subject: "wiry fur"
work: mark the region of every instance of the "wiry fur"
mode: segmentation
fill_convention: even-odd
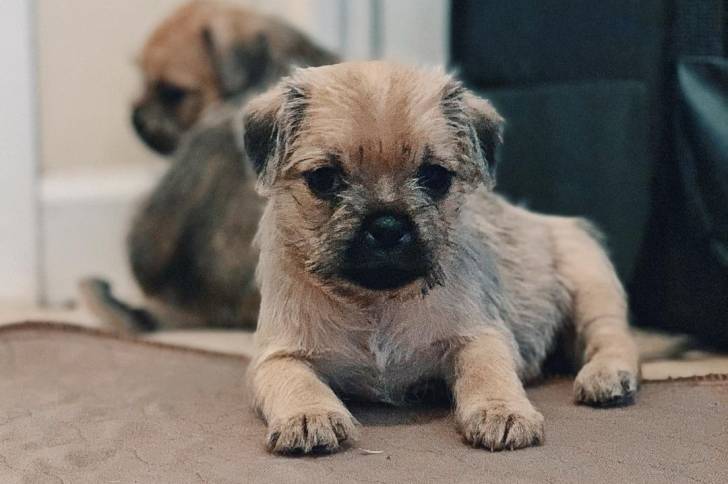
[[[529,402],[521,383],[538,377],[549,354],[555,351],[561,333],[575,333],[579,347],[559,350],[577,356],[583,367],[576,380],[576,400],[595,405],[626,402],[636,391],[638,371],[637,354],[627,330],[625,297],[608,258],[579,219],[543,216],[518,208],[492,192],[494,146],[499,142],[502,119],[487,101],[477,98],[446,74],[372,61],[298,70],[275,88],[249,103],[245,116],[246,144],[259,172],[259,191],[268,199],[256,238],[261,251],[258,272],[262,298],[257,335],[258,354],[250,369],[256,407],[269,424],[268,448],[280,453],[335,449],[355,432],[355,423],[337,395],[400,404],[421,386],[437,380],[447,383],[453,396],[457,423],[467,443],[495,450],[533,445],[543,441],[543,418]],[[380,291],[365,289],[339,276],[342,251],[368,213],[382,207],[398,209],[412,217],[430,265],[429,274],[399,289]],[[316,199],[302,179],[304,171],[334,163],[341,165],[348,186],[334,202]],[[456,173],[447,197],[434,202],[413,179],[424,157]],[[310,416],[318,424],[314,432],[305,425]]]

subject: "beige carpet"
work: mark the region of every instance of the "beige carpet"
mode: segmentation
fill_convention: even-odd
[[[242,376],[248,359],[119,339],[90,330],[41,323],[0,327],[0,482],[268,482],[655,482],[728,483],[728,376],[718,376],[645,384],[634,407],[600,410],[571,404],[571,381],[552,381],[529,390],[530,397],[546,417],[547,442],[543,447],[495,454],[463,446],[446,408],[395,409],[382,406],[353,406],[353,411],[363,425],[361,439],[344,452],[330,456],[292,459],[271,456],[263,449],[264,425],[251,413]]]

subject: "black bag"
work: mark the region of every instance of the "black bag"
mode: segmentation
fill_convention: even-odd
[[[693,57],[684,59],[677,64],[676,89],[677,108],[673,120],[674,163],[665,163],[658,175],[665,182],[659,183],[655,193],[655,210],[634,279],[631,285],[632,307],[638,324],[692,333],[713,346],[728,348],[728,59],[717,57]]]

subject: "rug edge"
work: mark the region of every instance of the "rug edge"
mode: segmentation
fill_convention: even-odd
[[[32,331],[81,334],[87,336],[113,340],[133,345],[138,345],[195,354],[245,362],[249,362],[252,359],[248,356],[181,345],[143,339],[133,335],[107,329],[90,327],[64,322],[32,320],[27,320],[0,325],[0,338],[7,333],[23,331]]]

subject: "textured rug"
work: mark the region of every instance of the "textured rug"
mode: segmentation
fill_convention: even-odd
[[[351,409],[363,425],[361,439],[339,454],[319,457],[286,458],[269,455],[262,446],[266,428],[250,410],[243,375],[248,359],[115,337],[101,332],[56,324],[26,323],[0,328],[0,482],[174,482],[245,482],[560,482],[679,482],[728,483],[728,376],[723,375],[645,384],[635,405],[627,408],[602,410],[572,405],[570,380],[553,380],[529,389],[530,397],[545,416],[547,439],[543,447],[510,452],[493,453],[464,446],[445,407],[422,407],[399,409],[383,406],[355,406]]]

